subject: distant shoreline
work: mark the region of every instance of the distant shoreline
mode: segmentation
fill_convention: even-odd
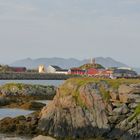
[[[64,80],[74,77],[78,77],[74,75],[56,74],[51,74],[43,73],[39,74],[41,73],[35,73],[28,72],[24,73],[0,73],[0,80]]]

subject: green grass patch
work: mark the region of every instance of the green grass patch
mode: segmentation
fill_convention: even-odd
[[[80,106],[84,106],[84,104],[82,100],[79,95],[79,89],[83,86],[88,85],[86,84],[92,83],[99,84],[100,89],[99,87],[100,93],[101,93],[103,98],[105,101],[109,101],[110,97],[109,91],[106,88],[105,90],[104,84],[103,86],[101,82],[103,82],[104,82],[109,85],[109,88],[118,89],[121,84],[131,84],[140,83],[140,80],[136,79],[112,79],[114,80],[110,79],[99,79],[83,77],[84,78],[73,78],[66,80],[66,82],[59,87],[60,92],[60,96],[63,97],[70,95],[72,95],[78,105],[79,104]],[[100,83],[101,83],[101,85],[100,87]]]
[[[136,108],[132,116],[130,116],[129,121],[131,121],[137,117],[139,114],[140,116],[140,103]]]

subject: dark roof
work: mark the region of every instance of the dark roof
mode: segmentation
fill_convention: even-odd
[[[118,69],[114,70],[114,73],[119,74],[130,74],[137,75],[137,73],[136,72],[132,70],[121,69]]]
[[[62,70],[62,68],[59,68],[61,67],[54,65],[50,65],[57,70]]]
[[[69,70],[74,71],[84,71],[82,72],[86,71],[79,68],[72,68]]]
[[[59,70],[55,70],[57,71],[64,72],[68,72],[68,70],[66,69],[61,69]]]
[[[8,68],[15,69],[26,69],[26,67],[10,67]]]

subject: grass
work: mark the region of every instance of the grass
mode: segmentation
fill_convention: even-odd
[[[121,78],[123,79],[107,79],[108,84],[114,89],[118,89],[121,84],[133,84],[140,83],[140,80],[138,79],[127,79]]]
[[[131,121],[137,117],[139,114],[140,116],[140,103],[136,108],[132,116],[130,116],[129,121]]]
[[[8,83],[4,85],[3,84],[0,88],[2,89],[6,89],[9,90],[14,87],[19,88],[17,89],[22,90],[24,88],[24,84],[18,83]]]
[[[40,90],[46,89],[48,92],[50,89],[50,92],[53,91],[54,87],[52,86],[38,85],[27,84],[21,83],[9,83],[5,84],[1,86],[0,85],[0,90],[3,90],[11,92],[11,93],[15,91],[15,92],[19,91],[20,92],[24,91],[26,89],[30,89],[37,90],[41,89]]]
[[[98,84],[99,83],[100,85],[101,80],[103,83],[103,81],[107,83],[109,86],[110,87],[114,89],[118,89],[121,84],[131,84],[140,83],[140,80],[136,79],[112,79],[114,80],[110,79],[99,79],[83,77],[84,78],[72,78],[67,80],[64,84],[59,87],[61,95],[60,93],[61,98],[62,97],[69,96],[67,95],[72,95],[78,105],[79,104],[80,106],[84,106],[84,102],[83,104],[82,100],[79,95],[79,88],[89,83],[94,83]],[[103,98],[105,101],[109,101],[110,97],[109,91],[107,91],[102,85],[99,90],[100,90],[101,93]]]
[[[64,93],[67,95],[67,93],[65,93],[66,92],[68,91],[68,93],[71,91],[73,91],[69,85],[71,82],[71,84],[76,86],[78,88],[89,83],[101,83],[99,82],[104,81],[109,84],[109,86],[113,88],[114,89],[118,89],[121,84],[131,84],[140,83],[140,80],[138,79],[103,79],[87,78],[73,78],[69,79],[61,86],[60,87],[61,90],[64,91]]]
[[[102,85],[100,88],[100,93],[101,93],[104,100],[108,102],[110,98],[109,90],[108,92]]]

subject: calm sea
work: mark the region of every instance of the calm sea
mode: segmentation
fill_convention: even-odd
[[[3,85],[7,83],[18,83],[33,84],[47,85],[51,85],[58,86],[64,82],[63,80],[0,80],[0,85]],[[0,119],[6,117],[14,117],[20,115],[25,115],[30,113],[30,111],[17,109],[2,109],[1,107],[0,112]],[[48,101],[47,100],[45,101],[38,101],[41,102],[45,102],[47,105]]]
[[[0,80],[0,85],[3,85],[7,83],[19,83],[32,84],[47,85],[52,85],[57,86],[61,85],[64,81],[65,80]],[[31,113],[32,113],[32,111],[19,109],[15,109],[1,108],[0,111],[0,119],[4,118],[5,117],[15,117],[21,115],[27,115]],[[27,138],[18,138],[6,136],[2,134],[0,134],[0,140],[27,140]],[[47,104],[49,102],[47,101],[37,101],[39,102],[43,102]]]

